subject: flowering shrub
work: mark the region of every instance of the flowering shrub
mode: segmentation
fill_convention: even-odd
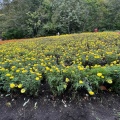
[[[51,92],[56,95],[59,95],[69,89],[75,91],[77,91],[82,88],[86,89],[90,95],[94,95],[99,89],[101,84],[102,85],[110,86],[107,88],[120,94],[120,35],[113,32],[105,32],[101,33],[100,32],[96,33],[86,33],[78,34],[66,35],[47,37],[36,38],[34,39],[22,40],[18,42],[9,42],[5,44],[0,45],[0,89],[9,92],[17,92],[29,94],[33,95],[34,94],[38,94],[41,86],[41,81],[45,81],[49,84]]]

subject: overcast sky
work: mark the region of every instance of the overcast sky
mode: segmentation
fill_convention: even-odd
[[[3,0],[0,0],[0,2],[3,2]],[[8,0],[11,1],[13,0]]]

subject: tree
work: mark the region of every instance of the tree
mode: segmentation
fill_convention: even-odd
[[[1,25],[0,30],[0,34],[5,33],[3,34],[5,39],[18,38],[30,37],[41,36],[50,35],[54,35],[58,32],[63,33],[73,33],[87,31],[92,31],[96,28],[97,28],[102,31],[105,30],[113,30],[120,29],[120,6],[119,2],[120,0],[3,0],[3,3],[1,4],[0,11],[0,23]]]
[[[33,37],[37,35],[39,28],[41,24],[40,15],[38,11],[34,11],[36,12],[30,12],[26,13],[26,14],[28,18],[26,21],[28,33],[31,37]]]

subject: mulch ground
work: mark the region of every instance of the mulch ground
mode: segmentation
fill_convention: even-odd
[[[67,100],[64,98],[59,98],[59,97],[52,99],[54,98],[49,95],[41,95],[38,97],[33,97],[22,95],[13,95],[7,94],[7,95],[0,93],[0,120],[120,120],[120,96],[115,94],[105,92],[95,96],[91,97],[84,95],[86,96],[81,96],[77,97],[73,100],[71,99]]]

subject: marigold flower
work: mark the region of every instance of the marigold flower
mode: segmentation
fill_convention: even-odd
[[[116,62],[118,61],[113,61],[114,64],[118,63]]]
[[[10,76],[10,79],[13,79],[14,77],[15,76]]]
[[[79,84],[83,84],[83,81],[81,80],[80,79]]]
[[[20,70],[16,70],[17,73],[21,71]]]
[[[30,72],[31,73],[33,74],[34,73],[31,69]]]
[[[19,83],[18,88],[22,88],[22,84],[20,84]]]
[[[109,80],[105,80],[110,84],[114,83],[113,82],[112,79],[107,79]]]
[[[33,66],[38,66],[38,64],[34,64]]]
[[[98,55],[94,56],[94,58],[101,58],[99,57],[101,56]]]
[[[5,68],[1,68],[0,70],[3,71],[5,71]]]
[[[69,78],[66,78],[65,81],[68,82],[70,81]]]
[[[5,75],[8,76],[8,77],[12,75],[8,73],[8,74]]]
[[[50,72],[53,72],[52,68],[51,70],[50,68]]]
[[[83,69],[84,71],[84,67],[80,66],[78,66],[78,69],[82,71]]]
[[[10,88],[14,88],[15,86],[14,82],[13,84],[12,82],[10,85]]]
[[[102,78],[104,78],[103,74],[101,77]]]
[[[62,86],[66,89],[67,87],[66,83],[65,85]]]
[[[41,63],[41,66],[45,66],[45,64],[43,63]]]
[[[97,73],[97,76],[101,77],[102,75],[102,73]]]
[[[22,73],[26,73],[28,71],[26,70],[22,70]]]
[[[25,88],[21,89],[21,93],[25,93],[27,91],[24,89]]]
[[[39,80],[39,77],[37,77],[34,79]]]
[[[46,70],[50,70],[50,68],[48,67],[46,67]]]
[[[11,69],[15,69],[16,67],[17,66],[12,66]]]
[[[94,95],[94,92],[93,91],[89,91],[89,93],[90,95]]]

